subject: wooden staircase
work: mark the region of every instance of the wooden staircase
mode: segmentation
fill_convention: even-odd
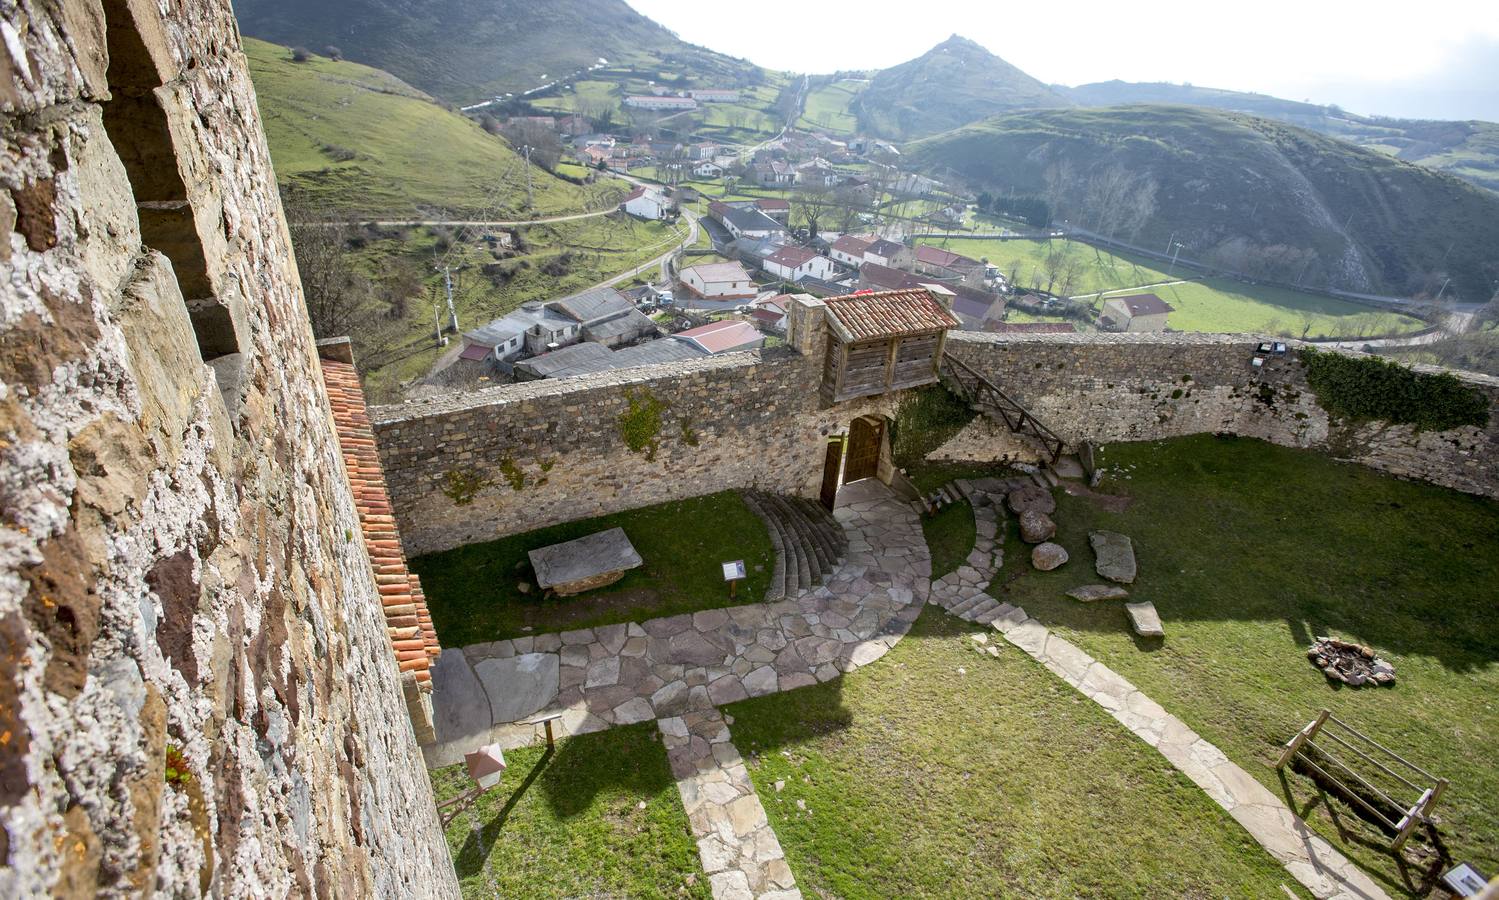
[[[1039,443],[1043,451],[1043,458],[1050,470],[1068,451],[1066,442],[982,374],[951,354],[944,351],[941,361],[940,374],[945,385],[975,409],[1004,424],[1014,433]]]

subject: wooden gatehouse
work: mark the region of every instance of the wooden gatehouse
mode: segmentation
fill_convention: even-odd
[[[929,290],[913,289],[847,295],[825,298],[826,350],[820,394],[823,403],[830,404],[938,382],[947,329],[960,327],[960,322]]]

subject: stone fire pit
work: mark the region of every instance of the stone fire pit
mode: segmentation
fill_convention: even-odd
[[[1309,661],[1323,672],[1330,681],[1336,681],[1355,687],[1370,685],[1393,685],[1395,681],[1394,666],[1388,662],[1377,657],[1371,647],[1343,641],[1329,637],[1318,637],[1307,653]]]

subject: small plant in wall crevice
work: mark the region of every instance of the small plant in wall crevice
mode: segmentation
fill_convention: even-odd
[[[472,467],[453,468],[444,473],[442,490],[457,506],[465,506],[471,504],[478,492],[489,486],[492,482]]]
[[[657,398],[646,388],[638,392],[632,391],[627,394],[628,409],[617,419],[620,434],[630,452],[643,453],[648,461],[654,461],[658,449],[663,413],[669,406]]]

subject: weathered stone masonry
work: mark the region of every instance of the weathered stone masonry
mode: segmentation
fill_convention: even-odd
[[[401,693],[371,570],[340,459],[254,98],[228,2],[220,0],[13,0],[0,11],[0,603],[0,897],[99,895],[454,896],[457,888]]]
[[[890,398],[880,397],[820,410],[817,393],[820,361],[785,349],[757,351],[567,379],[539,381],[371,409],[382,463],[408,553],[419,554],[580,518],[740,487],[804,494],[816,492],[825,437],[861,414],[889,411]],[[662,405],[655,458],[627,448],[619,421],[634,399],[638,405],[653,399]],[[469,503],[460,504],[447,492],[449,472],[459,472],[481,485]]]
[[[1278,444],[1315,449],[1400,476],[1423,480],[1476,494],[1499,498],[1499,379],[1460,371],[1453,374],[1489,396],[1492,412],[1488,427],[1419,433],[1411,427],[1375,422],[1355,426],[1335,421],[1317,404],[1294,345],[1285,356],[1271,356],[1261,368],[1251,364],[1259,338],[1245,335],[1174,334],[1054,335],[1005,336],[963,333],[951,336],[948,350],[981,371],[1069,441],[1088,440],[1096,442],[1151,440],[1190,434],[1223,432],[1264,439]]]
[[[893,395],[821,409],[817,398],[820,358],[787,350],[773,350],[598,375],[501,387],[372,410],[379,447],[400,526],[411,553],[424,553],[574,519],[736,487],[814,495],[820,476],[824,437],[860,414],[893,412]],[[1318,449],[1387,471],[1490,496],[1499,495],[1495,460],[1499,442],[1499,414],[1487,429],[1418,434],[1408,427],[1383,425],[1339,426],[1316,404],[1294,351],[1256,368],[1250,364],[1257,338],[1240,335],[986,335],[950,333],[947,350],[983,371],[1070,442],[1147,440],[1197,433],[1232,433]],[[626,448],[618,422],[630,399],[650,396],[665,404],[655,461]],[[461,505],[445,492],[448,472],[461,472],[477,490]],[[1499,380],[1463,374],[1463,378],[1499,401]],[[995,456],[1016,451],[1014,439],[990,439]]]

